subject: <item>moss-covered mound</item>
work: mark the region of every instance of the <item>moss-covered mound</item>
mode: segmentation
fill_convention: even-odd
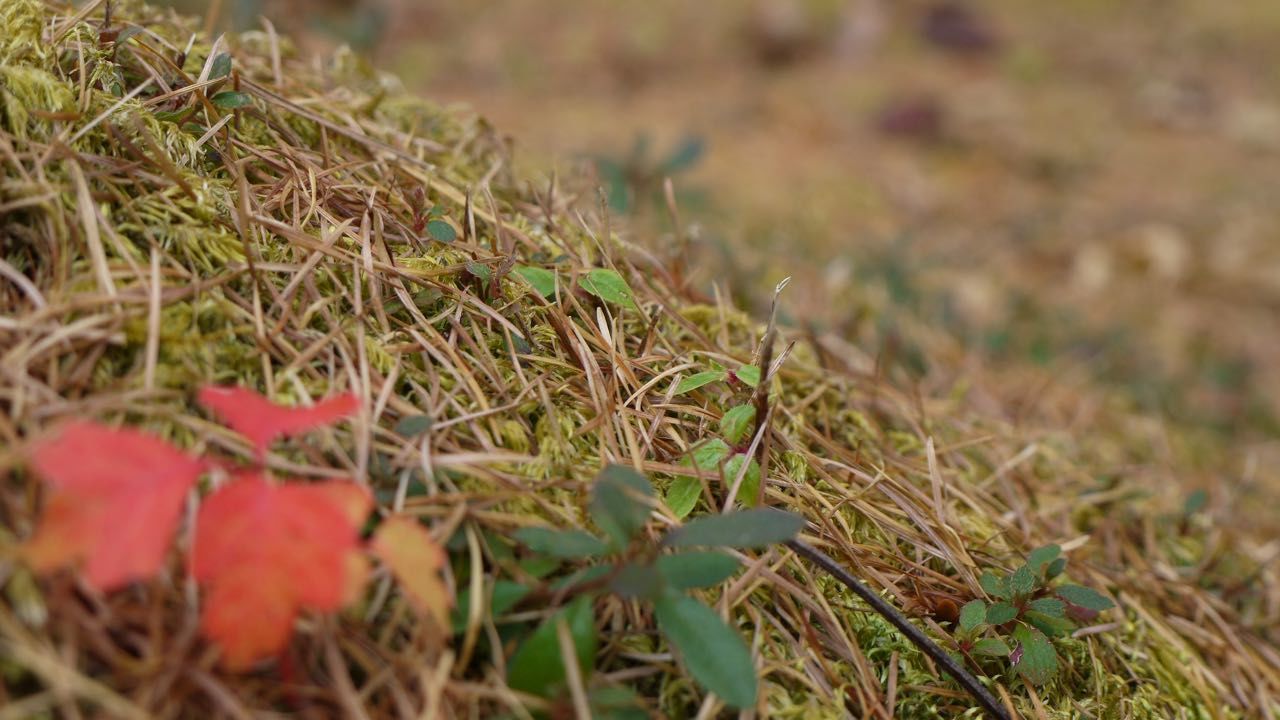
[[[0,717],[250,717],[272,712],[319,717],[479,717],[573,712],[573,701],[521,696],[506,685],[506,664],[522,634],[568,599],[551,588],[575,565],[534,562],[509,536],[525,525],[588,526],[587,483],[607,462],[635,466],[665,492],[699,443],[718,437],[721,416],[752,393],[737,377],[676,393],[681,377],[758,362],[765,324],[688,290],[678,250],[628,236],[598,210],[593,196],[510,175],[503,143],[483,121],[406,95],[348,55],[317,62],[296,57],[286,39],[264,31],[214,43],[195,22],[135,3],[6,1],[0,7],[0,542]],[[1101,590],[1119,606],[1055,642],[1063,667],[1053,681],[1033,689],[1000,661],[976,665],[1008,706],[1028,717],[1150,718],[1263,716],[1277,712],[1280,593],[1271,548],[1214,525],[1195,509],[1168,514],[1158,427],[1103,406],[1088,428],[1016,424],[963,381],[922,389],[899,383],[853,346],[782,330],[760,455],[765,502],[808,517],[807,537],[947,643],[944,606],[984,596],[979,575],[1013,569],[1035,545],[1062,543],[1072,581]],[[303,478],[345,474],[371,486],[382,510],[418,514],[451,549],[446,580],[457,595],[512,582],[532,589],[519,604],[493,602],[457,616],[453,635],[443,639],[382,584],[338,618],[306,617],[287,655],[251,673],[226,673],[196,629],[200,598],[175,555],[168,577],[102,596],[67,574],[36,580],[16,558],[42,503],[39,485],[22,464],[25,441],[71,416],[141,426],[191,448],[248,456],[249,449],[194,405],[195,387],[237,382],[291,403],[350,388],[364,399],[359,420],[271,458],[273,469]],[[973,701],[878,616],[805,562],[780,549],[742,555],[746,571],[701,596],[719,607],[749,642],[761,680],[759,715],[791,717],[976,717]],[[649,606],[603,594],[593,608],[600,643],[585,688],[630,687],[654,716],[711,717],[718,711],[657,633]],[[728,487],[710,468],[693,515],[720,511]],[[657,507],[649,533],[679,522],[666,505]]]

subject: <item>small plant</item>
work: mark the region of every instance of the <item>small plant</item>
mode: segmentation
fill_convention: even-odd
[[[954,637],[960,655],[979,665],[979,658],[1007,657],[1016,672],[1032,685],[1042,685],[1055,678],[1060,668],[1052,640],[1075,630],[1075,621],[1090,621],[1103,611],[1113,607],[1113,603],[1092,589],[1072,584],[1050,585],[1065,570],[1066,562],[1058,545],[1047,545],[1031,551],[1025,564],[1007,576],[1001,577],[989,571],[983,573],[979,583],[994,602],[976,599],[961,607]]]
[[[195,520],[189,571],[205,590],[200,629],[222,649],[221,663],[230,670],[243,670],[284,650],[300,611],[335,611],[362,595],[370,565],[359,535],[374,501],[365,487],[350,481],[307,482],[272,478],[265,466],[267,448],[274,439],[328,425],[358,409],[357,397],[346,393],[307,407],[285,408],[243,388],[205,387],[198,400],[251,443],[255,457],[252,466],[227,468],[231,479],[204,496]],[[129,428],[115,428],[74,420],[33,444],[29,451],[30,464],[50,489],[37,531],[22,548],[21,555],[33,570],[47,574],[71,565],[82,565],[85,584],[104,593],[159,574],[178,528],[186,499],[204,473],[228,463],[211,458],[194,457],[158,438]],[[415,519],[396,516],[381,522],[367,548],[399,581],[412,605],[447,628],[449,595],[438,572],[445,562],[444,551]]]
[[[644,530],[651,515],[654,491],[648,479],[629,468],[611,464],[597,476],[588,510],[601,535],[575,529],[521,528],[514,538],[538,555],[557,560],[587,560],[590,564],[556,585],[556,593],[573,599],[534,630],[518,647],[508,663],[508,685],[518,690],[553,699],[562,697],[568,680],[557,628],[563,625],[572,639],[578,667],[585,677],[591,670],[596,647],[592,597],[605,592],[649,605],[663,634],[675,648],[691,676],[734,708],[749,708],[755,703],[757,689],[756,673],[748,645],[713,609],[688,593],[694,590],[716,586],[738,570],[738,560],[712,547],[762,548],[792,539],[804,525],[802,517],[769,507],[698,518],[665,534],[657,543],[647,542]]]

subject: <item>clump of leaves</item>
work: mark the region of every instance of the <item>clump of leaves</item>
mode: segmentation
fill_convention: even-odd
[[[588,510],[600,534],[577,529],[523,528],[515,533],[516,540],[538,555],[559,560],[584,560],[590,563],[559,586],[562,593],[575,598],[541,624],[517,648],[508,665],[508,682],[511,688],[553,699],[563,696],[568,678],[557,629],[562,624],[573,639],[573,652],[584,678],[591,672],[597,641],[590,598],[606,592],[650,605],[660,630],[677,652],[691,676],[734,708],[752,707],[757,695],[756,673],[748,645],[719,613],[689,593],[696,590],[716,586],[731,576],[740,566],[734,557],[713,548],[762,548],[792,539],[805,524],[800,516],[768,507],[698,518],[665,534],[656,544],[646,541],[645,527],[651,514],[654,491],[648,479],[630,468],[611,464],[597,476]]]
[[[976,663],[982,658],[1007,658],[1014,670],[1030,684],[1042,685],[1052,680],[1059,671],[1058,657],[1052,641],[1074,631],[1077,622],[1090,622],[1101,612],[1114,606],[1112,602],[1094,590],[1075,584],[1051,584],[1065,571],[1066,561],[1058,545],[1047,545],[1031,551],[1025,564],[1003,577],[989,571],[981,576],[980,583],[993,602],[976,599],[961,607],[954,639],[960,654]]]
[[[201,615],[201,630],[222,648],[222,663],[229,669],[245,669],[284,650],[300,611],[336,611],[362,594],[370,565],[359,535],[373,503],[367,488],[350,481],[310,482],[273,478],[265,468],[267,449],[272,440],[330,424],[358,409],[357,397],[346,393],[307,407],[282,407],[244,388],[205,387],[198,400],[252,443],[254,465],[233,470],[231,480],[209,493],[200,503],[189,562],[192,575],[207,592]],[[44,574],[81,564],[86,584],[105,593],[160,574],[179,525],[184,501],[204,473],[225,463],[193,456],[160,439],[129,428],[115,428],[75,420],[30,446],[29,463],[50,489],[36,533],[23,545],[22,556],[32,569]],[[410,603],[445,627],[450,596],[438,573],[444,562],[444,551],[414,519],[395,517],[381,523],[368,548],[402,584]]]

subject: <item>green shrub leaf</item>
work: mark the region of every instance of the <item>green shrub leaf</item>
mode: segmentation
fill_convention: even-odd
[[[1043,633],[1036,629],[1025,625],[1019,625],[1014,629],[1013,636],[1018,645],[1011,655],[1014,669],[1030,683],[1037,686],[1045,684],[1054,678],[1058,671],[1058,661],[1057,656],[1050,642]]]
[[[670,547],[709,546],[722,546],[742,548],[761,548],[791,539],[804,527],[805,521],[801,516],[773,508],[759,508],[727,514],[699,517],[668,534],[663,543]]]
[[[568,606],[549,617],[520,645],[508,664],[508,685],[513,689],[547,698],[559,695],[566,681],[564,661],[562,657],[556,627],[558,620],[563,618],[567,622],[574,644],[576,659],[584,675],[588,675],[594,664],[597,641],[591,599],[584,595],[576,599]]]
[[[432,418],[428,415],[415,415],[407,416],[399,420],[395,427],[395,432],[405,438],[411,438],[420,435],[430,429],[432,422]]]
[[[1064,617],[1051,615],[1030,610],[1023,613],[1023,619],[1041,631],[1047,636],[1054,637],[1064,635],[1075,629],[1076,625],[1070,620]]]
[[[513,271],[531,285],[536,292],[544,297],[552,297],[556,290],[556,272],[538,267],[523,265],[514,267]]]
[[[1051,544],[1034,549],[1030,552],[1027,559],[1027,564],[1032,572],[1037,575],[1041,575],[1046,567],[1061,556],[1061,547],[1055,544]]]
[[[1069,584],[1058,587],[1055,591],[1058,597],[1067,603],[1097,612],[1113,608],[1114,604],[1108,599],[1092,589],[1078,585]]]
[[[987,607],[986,603],[980,599],[976,599],[967,603],[961,608],[959,618],[959,625],[961,629],[967,632],[971,632],[986,622]]]
[[[727,442],[735,445],[743,441],[749,433],[755,418],[756,411],[754,406],[745,404],[733,407],[724,413],[720,421],[720,431],[722,436]]]
[[[590,271],[585,275],[579,278],[579,286],[587,292],[605,301],[627,308],[635,309],[632,291],[624,279],[615,270],[598,268]]]
[[[646,523],[650,513],[650,507],[646,499],[653,496],[653,489],[648,479],[630,467],[619,465],[609,465],[597,475],[589,508],[593,520],[613,541],[615,547],[625,547]]]
[[[1009,594],[1006,580],[987,570],[980,575],[979,583],[985,592],[992,597],[1000,599],[1009,599]]]
[[[683,590],[716,586],[735,573],[740,565],[736,559],[723,553],[711,551],[694,551],[660,556],[656,562],[657,570],[663,577],[670,588],[677,590]]]
[[[993,604],[987,609],[985,619],[988,624],[993,625],[1000,625],[1009,622],[1017,617],[1018,613],[1017,609],[1012,605],[1007,602],[998,602]]]
[[[1061,600],[1054,598],[1038,598],[1030,602],[1028,606],[1030,610],[1044,614],[1053,617],[1065,617],[1065,605]]]
[[[573,559],[595,557],[605,554],[608,550],[607,545],[600,539],[581,530],[558,530],[540,527],[524,527],[514,532],[514,538],[533,551],[558,558]]]
[[[1000,657],[1006,657],[1010,654],[1010,649],[1003,639],[997,638],[984,638],[974,643],[973,650],[975,654]]]
[[[1066,558],[1062,558],[1060,557],[1050,563],[1045,571],[1045,575],[1046,579],[1052,579],[1062,574],[1065,569],[1066,563]]]
[[[726,373],[722,370],[713,370],[700,372],[681,379],[677,385],[674,394],[679,395],[687,393],[712,383],[723,381],[726,377]]]
[[[742,453],[732,455],[725,463],[723,474],[727,491],[742,470],[743,463],[747,465],[743,480],[736,497],[737,503],[745,507],[756,507],[759,503],[761,476],[760,467],[754,458]]]
[[[434,219],[427,222],[426,229],[429,235],[435,240],[444,243],[452,243],[456,238],[456,232],[451,224],[446,221],[439,219]]]
[[[678,519],[684,519],[696,506],[702,491],[700,479],[689,476],[679,476],[668,487],[664,500],[667,505]]]
[[[734,374],[738,380],[752,388],[758,387],[761,377],[761,372],[759,366],[749,365],[742,365],[736,370]]]
[[[1024,597],[1032,593],[1035,589],[1037,583],[1037,579],[1036,575],[1029,566],[1023,565],[1016,570],[1008,579],[1008,587],[1011,594],[1015,597]]]
[[[252,104],[252,97],[245,93],[236,91],[226,91],[215,94],[209,101],[216,106],[225,109],[236,109],[248,106]]]
[[[677,593],[668,593],[655,603],[655,613],[659,627],[679,653],[687,669],[696,680],[731,706],[746,709],[755,703],[757,692],[756,673],[748,646],[738,634],[722,620],[716,612],[694,599]]]
[[[225,77],[230,74],[232,66],[232,59],[229,53],[220,53],[213,60],[208,78],[210,80],[216,80]]]

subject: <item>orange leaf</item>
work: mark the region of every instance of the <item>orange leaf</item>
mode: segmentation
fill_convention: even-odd
[[[184,498],[206,465],[158,438],[132,429],[115,429],[80,420],[67,425],[35,443],[29,452],[32,466],[51,488],[36,534],[23,546],[22,554],[35,571],[45,572],[83,560],[85,580],[104,592],[159,572],[179,521]]]
[[[230,427],[250,440],[259,456],[265,455],[268,445],[277,437],[294,435],[319,427],[331,424],[341,418],[356,412],[359,406],[358,398],[351,392],[331,397],[309,407],[288,407],[275,404],[257,392],[241,387],[206,386],[200,390],[198,397],[200,403],[211,410]]]
[[[301,609],[332,612],[353,598],[353,589],[362,587],[365,571],[359,544],[360,524],[373,503],[366,489],[345,480],[311,484],[271,484],[259,474],[245,473],[204,500],[198,515],[192,566],[193,576],[210,589],[202,616],[203,631],[223,648],[223,662],[229,669],[243,669],[281,650],[287,642],[294,618]]]
[[[450,595],[439,574],[446,560],[445,551],[418,522],[410,518],[398,516],[384,521],[376,531],[371,546],[373,553],[390,568],[410,600],[419,612],[427,613],[437,621],[441,628],[448,628],[448,609],[452,604]]]

